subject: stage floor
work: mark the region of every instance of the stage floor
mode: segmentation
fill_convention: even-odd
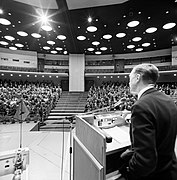
[[[22,147],[29,147],[29,155],[30,159],[29,164],[29,176],[28,180],[70,180],[70,155],[69,151],[70,145],[70,132],[60,132],[38,131],[29,131],[37,124],[32,122],[30,123],[23,123],[22,126],[23,137],[22,140]],[[0,152],[17,149],[19,148],[19,141],[20,137],[19,132],[20,128],[20,124],[14,123],[16,124],[0,124]],[[13,175],[7,175],[2,177],[1,175],[0,180],[12,180]],[[24,171],[22,180],[27,180],[26,176]],[[64,157],[63,155],[62,151],[64,153]]]

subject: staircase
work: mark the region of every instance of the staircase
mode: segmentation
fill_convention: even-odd
[[[74,128],[75,122],[75,120],[73,120],[74,115],[81,113],[83,113],[85,109],[86,99],[87,101],[87,96],[88,92],[68,92],[64,91],[56,104],[55,108],[52,110],[47,118],[44,122],[45,125],[44,125],[40,127],[40,131],[59,131],[63,130],[65,131],[69,131],[71,126],[71,122],[72,120],[72,125]]]

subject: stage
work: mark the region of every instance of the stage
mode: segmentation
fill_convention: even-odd
[[[70,155],[69,151],[70,145],[70,132],[60,132],[38,131],[29,131],[37,124],[32,122],[30,123],[23,123],[22,126],[22,147],[29,147],[29,173],[28,179],[31,180],[70,180]],[[20,135],[19,132],[20,128],[20,124],[16,123],[14,124],[0,124],[0,152],[11,150],[19,148]],[[0,180],[12,180],[13,175],[0,176]],[[27,180],[26,176],[26,172],[24,171],[22,180]],[[62,142],[64,138],[64,143]]]

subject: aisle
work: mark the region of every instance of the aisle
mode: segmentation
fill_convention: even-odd
[[[63,132],[48,132],[30,131],[35,125],[35,123],[31,123],[23,123],[23,130],[22,147],[28,147],[30,152],[29,175],[29,180],[57,180],[61,179],[61,171],[63,168],[63,180],[70,180],[70,156],[69,152],[70,142],[70,132],[61,133]],[[19,131],[20,127],[17,123],[15,124],[9,124],[5,125],[1,124],[0,127],[0,153],[6,151],[16,149],[19,147]],[[0,177],[0,180],[11,180],[13,175],[8,175]],[[62,162],[62,151],[64,150],[64,157]],[[22,180],[26,180],[25,174]],[[64,143],[62,143],[64,134]],[[63,166],[61,165],[63,161]]]

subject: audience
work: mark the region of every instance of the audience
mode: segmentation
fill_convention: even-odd
[[[20,99],[23,98],[26,105],[30,112],[28,119],[29,121],[30,117],[32,117],[43,122],[43,118],[48,115],[49,111],[55,107],[56,102],[60,96],[62,91],[60,87],[61,86],[55,86],[54,84],[50,83],[41,82],[32,83],[25,81],[27,82],[18,82],[8,81],[4,80],[4,81],[0,80],[0,110],[1,122],[3,118],[3,122],[9,121],[14,122],[13,116],[15,115],[17,107],[17,104]]]

